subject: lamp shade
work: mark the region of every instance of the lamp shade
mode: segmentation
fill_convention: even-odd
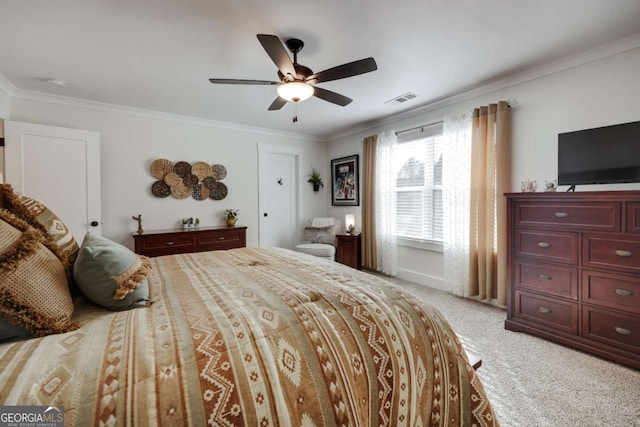
[[[355,218],[354,214],[346,214],[345,217],[345,228],[348,232],[352,232],[355,228]]]
[[[312,96],[314,92],[314,88],[310,85],[302,82],[291,82],[282,84],[277,88],[277,92],[279,96],[289,101],[297,102],[305,100]]]

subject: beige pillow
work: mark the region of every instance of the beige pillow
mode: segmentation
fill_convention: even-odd
[[[68,259],[66,266],[69,277],[71,276],[71,269],[78,252],[79,247],[68,227],[49,209],[44,205],[36,200],[26,196],[14,193],[10,184],[0,184],[0,208],[6,209],[35,228],[47,234],[62,250],[66,255]]]
[[[62,253],[59,247],[44,234],[13,214],[6,210],[0,209],[0,315],[13,324],[23,327],[29,334],[35,337],[71,331],[79,326],[71,320],[73,304],[69,291],[65,267],[66,255]]]

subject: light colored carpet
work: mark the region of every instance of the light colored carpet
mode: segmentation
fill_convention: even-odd
[[[482,357],[482,365],[478,372],[501,425],[505,427],[512,426],[557,426],[561,427],[580,426],[608,426],[617,427],[640,426],[640,372],[606,360],[525,334],[504,330],[506,315],[504,310],[403,280],[381,276],[397,284],[438,309],[449,321],[466,348]]]

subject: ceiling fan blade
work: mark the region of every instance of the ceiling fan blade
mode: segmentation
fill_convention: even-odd
[[[341,106],[345,106],[352,102],[353,100],[347,97],[332,91],[327,90],[319,87],[314,87],[314,96],[324,100]]]
[[[377,70],[377,65],[373,57],[364,59],[348,63],[325,70],[312,75],[307,78],[308,82],[312,81],[316,83],[325,82],[350,77],[366,73]]]
[[[278,85],[281,83],[273,81],[255,80],[231,79],[224,79],[210,78],[209,81],[214,84],[233,84],[256,85]]]
[[[287,75],[296,76],[296,72],[292,62],[285,48],[279,38],[274,35],[258,34],[257,37],[266,52],[281,72],[282,74]]]
[[[288,101],[285,99],[281,97],[277,97],[269,107],[268,110],[271,111],[278,110],[282,108]]]

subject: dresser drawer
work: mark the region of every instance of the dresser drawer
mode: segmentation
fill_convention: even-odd
[[[138,253],[140,253],[150,257],[183,253],[188,252],[192,252],[195,246],[195,238],[188,236],[160,236],[156,237],[149,237],[140,241]]]
[[[587,338],[604,343],[633,352],[640,352],[640,317],[630,315],[626,315],[585,305],[583,307],[583,330],[582,335]]]
[[[630,312],[630,313],[640,315],[640,277],[629,276],[618,274],[587,270],[582,271],[582,301],[586,303],[607,307]]]
[[[640,234],[640,202],[628,202],[626,205],[626,232],[631,233]]]
[[[578,260],[578,237],[576,233],[554,232],[549,232],[529,230],[517,230],[515,233],[515,248],[516,256],[521,256],[530,257],[542,260],[565,263],[569,264],[576,265]]]
[[[577,303],[546,297],[517,290],[515,292],[515,318],[531,322],[557,330],[577,335],[578,331],[578,308]]]
[[[633,272],[640,272],[640,237],[632,236],[619,236],[588,234],[583,235],[583,266],[592,267],[623,270]]]
[[[515,205],[515,226],[528,226],[560,229],[577,228],[584,230],[621,231],[621,204],[617,202],[566,202],[550,203],[522,202]]]
[[[196,251],[200,251],[223,250],[244,247],[245,245],[245,234],[243,229],[231,229],[214,232],[216,233],[201,233],[197,239],[197,246]]]
[[[541,263],[530,263],[522,261],[516,261],[514,271],[515,275],[514,280],[514,285],[521,288],[572,299],[576,300],[578,295],[578,273],[577,268],[559,266]]]

